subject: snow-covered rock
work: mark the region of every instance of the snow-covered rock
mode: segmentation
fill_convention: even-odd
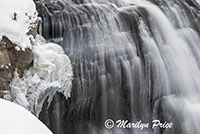
[[[14,71],[17,70],[21,77],[23,74],[24,70],[28,69],[32,64],[33,58],[33,54],[31,50],[32,48],[32,43],[37,32],[37,19],[38,21],[36,8],[34,3],[33,0],[16,0],[18,1],[10,0],[0,0],[0,19],[1,17],[0,26],[0,91],[1,89],[0,97],[4,97],[4,94],[8,93],[10,89],[9,85],[11,81],[14,76]]]
[[[36,25],[37,17],[37,13],[35,5],[33,1],[34,0],[0,0],[0,19],[1,17],[0,26],[0,41],[3,37],[3,36],[7,37],[11,42],[17,44],[16,48],[19,50],[20,49],[24,50],[26,48],[32,48],[30,40],[33,36],[27,34],[34,25]]]
[[[28,111],[22,107],[18,105],[8,101],[1,99],[0,100],[0,108],[1,106],[0,115],[0,133],[3,134],[52,134],[52,132],[40,121],[33,115]]]
[[[22,78],[20,77],[16,74],[10,85],[11,87],[11,93],[4,97],[10,100],[12,100],[16,103],[17,103],[23,106],[33,113],[37,116],[38,116],[42,108],[44,101],[48,98],[49,105],[51,103],[52,99],[56,92],[62,93],[66,98],[70,97],[71,89],[71,85],[73,73],[72,70],[71,62],[67,55],[65,55],[63,50],[62,47],[56,44],[52,43],[46,43],[42,36],[38,35],[37,34],[36,41],[33,46],[32,50],[34,55],[34,61],[33,66],[28,69],[30,70],[26,70]]]

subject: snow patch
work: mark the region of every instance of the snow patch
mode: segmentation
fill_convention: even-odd
[[[32,26],[33,28],[37,19],[37,13],[35,5],[33,1],[31,0],[0,0],[0,6],[1,4],[0,13],[1,20],[0,23],[0,40],[1,40],[3,36],[7,37],[11,42],[16,44],[17,45],[17,49],[21,49],[23,50],[26,48],[30,48],[31,50],[31,44],[30,40],[32,37],[32,35],[27,35]]]
[[[0,133],[3,134],[53,134],[46,126],[33,115],[28,111],[22,107],[18,105],[8,101],[1,99],[0,100],[0,108],[1,106],[0,115],[0,120],[1,118],[0,125]]]

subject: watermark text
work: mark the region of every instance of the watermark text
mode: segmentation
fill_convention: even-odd
[[[167,122],[162,122],[159,120],[154,120],[150,123],[145,123],[141,121],[142,120],[132,123],[134,122],[130,122],[127,120],[120,120],[114,121],[111,119],[107,119],[104,124],[107,129],[112,129],[114,127],[125,129],[129,129],[133,128],[142,130],[146,128],[150,128],[151,127],[153,129],[158,127],[161,128],[165,129],[169,129],[173,128],[173,123]]]

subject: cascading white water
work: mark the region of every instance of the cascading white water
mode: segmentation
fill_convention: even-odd
[[[198,121],[193,117],[199,118],[200,114],[199,116],[197,113],[199,105],[199,91],[200,75],[200,71],[198,65],[198,61],[196,61],[195,56],[190,48],[194,47],[199,51],[198,43],[199,37],[195,31],[189,28],[187,29],[183,28],[184,32],[180,32],[182,28],[176,30],[170,23],[170,22],[157,6],[144,2],[134,3],[138,6],[144,7],[149,13],[151,18],[151,23],[153,23],[153,28],[155,28],[155,32],[154,35],[155,39],[153,40],[148,33],[143,22],[141,25],[140,30],[143,31],[141,35],[147,48],[149,58],[148,62],[152,62],[156,67],[156,76],[152,78],[159,83],[156,83],[156,87],[157,93],[158,94],[154,93],[155,97],[159,98],[161,97],[170,101],[174,111],[178,111],[181,117],[174,116],[173,118],[183,119],[185,118],[189,120],[186,125],[182,127],[182,133],[200,133],[199,129],[193,130],[194,128],[198,126]],[[188,43],[186,41],[189,37],[197,40],[190,47],[192,41]],[[178,107],[177,105],[181,104],[184,98],[188,102],[184,104],[184,107]],[[175,96],[171,97],[172,94],[181,94],[183,98],[179,100],[179,96]],[[194,37],[190,36],[182,36],[179,34],[187,34],[193,33]],[[159,111],[157,111],[153,118],[156,119],[158,118]],[[164,133],[173,133],[173,130],[165,130]],[[159,105],[155,105],[153,110],[158,110],[157,107]],[[161,103],[161,101],[157,99],[157,103]],[[179,124],[183,123],[180,120]],[[158,129],[153,132],[159,131]],[[193,129],[193,125],[195,126]],[[162,40],[159,39],[162,38]]]
[[[144,24],[141,20],[140,28],[141,32],[141,36],[143,39],[145,48],[149,57],[150,61],[154,63],[158,68],[160,64],[160,69],[164,69],[157,74],[165,81],[160,85],[162,86],[166,85],[163,92],[169,94],[179,92],[189,97],[193,98],[199,90],[198,84],[200,79],[200,71],[197,63],[188,43],[185,41],[184,37],[179,35],[180,30],[175,30],[167,18],[157,6],[145,1],[133,3],[137,5],[135,6],[140,6],[146,9],[150,15],[152,26],[153,31],[155,38],[153,39],[146,29]],[[192,32],[196,35],[197,41],[200,40],[198,36],[193,30]],[[195,45],[200,45],[196,42],[192,46],[197,48],[199,47]],[[162,87],[158,87],[158,92],[162,92]],[[174,72],[172,74],[170,68],[172,68]],[[159,71],[159,67],[158,69],[157,71]],[[157,81],[159,81],[159,77],[158,79]],[[155,84],[158,85],[160,84]]]
[[[36,1],[38,7],[39,13],[43,20],[42,25],[43,35],[49,40],[58,41],[70,58],[72,62],[74,77],[72,88],[72,96],[59,110],[56,116],[61,120],[60,126],[49,125],[55,133],[117,133],[121,134],[126,133],[134,133],[138,134],[142,133],[187,134],[195,134],[199,133],[198,122],[199,114],[200,66],[200,43],[200,29],[199,25],[200,15],[200,5],[194,0],[174,0],[170,1],[164,0],[111,0],[108,2],[104,0],[86,1],[73,0],[69,1],[62,0],[50,1],[42,0],[44,1]],[[108,118],[116,119],[127,119],[133,122],[140,120],[144,122],[150,122],[154,119],[159,119],[162,121],[169,121],[174,123],[173,129],[158,129],[160,128],[137,130],[139,129],[125,130],[115,128],[108,130],[103,126],[103,122]],[[40,113],[42,117],[46,117],[44,113]],[[52,109],[48,111],[42,111],[51,113]],[[47,117],[51,121],[51,117]]]

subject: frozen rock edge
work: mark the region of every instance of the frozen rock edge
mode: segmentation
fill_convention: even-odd
[[[24,107],[30,111],[38,117],[45,99],[50,104],[56,92],[62,93],[67,99],[70,95],[71,89],[72,74],[72,69],[70,61],[67,55],[65,55],[63,49],[59,45],[52,43],[47,43],[43,37],[37,34],[38,19],[35,5],[32,0],[20,0],[16,2],[12,0],[5,1],[0,1],[0,5],[5,5],[0,10],[0,17],[5,18],[0,23],[0,97],[14,102]],[[5,7],[9,6],[9,8]]]
[[[49,104],[50,104],[56,92],[62,93],[66,98],[70,97],[71,88],[72,74],[72,68],[71,63],[67,55],[65,55],[63,50],[59,45],[52,43],[46,43],[46,41],[39,35],[37,35],[32,51],[34,55],[34,60],[33,67],[30,67],[29,70],[26,70],[22,78],[20,78],[16,71],[15,76],[10,85],[11,89],[10,94],[4,97],[15,102],[16,103],[21,105],[26,108],[37,116],[39,116],[39,114],[42,108],[43,103],[47,99]]]

